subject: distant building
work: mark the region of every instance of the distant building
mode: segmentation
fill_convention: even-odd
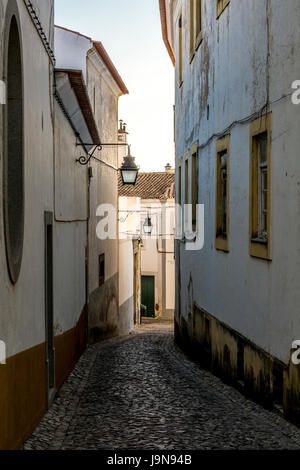
[[[175,179],[174,170],[167,164],[165,172],[139,173],[137,181],[135,186],[123,186],[119,179],[119,224],[121,251],[131,237],[141,239],[141,269],[140,273],[141,279],[140,292],[141,298],[140,303],[142,315],[153,317],[159,316],[170,319],[174,318],[175,280],[174,241],[175,207]],[[127,272],[127,266],[125,263],[122,270],[120,267],[120,279],[129,279]],[[122,288],[119,293],[122,295]]]
[[[275,403],[282,405],[287,415],[299,420],[300,369],[289,360],[292,341],[300,337],[299,295],[300,273],[300,205],[300,161],[298,157],[300,116],[299,108],[291,102],[291,83],[300,77],[300,59],[296,52],[300,39],[300,4],[292,0],[281,2],[273,0],[248,1],[232,0],[193,0],[185,1],[159,0],[163,38],[172,61],[175,65],[176,93],[175,114],[177,202],[181,204],[183,220],[186,209],[184,204],[191,204],[194,210],[197,204],[205,204],[205,246],[201,251],[189,251],[185,233],[176,244],[176,340],[190,349],[218,374],[244,386],[245,391],[268,405]]]

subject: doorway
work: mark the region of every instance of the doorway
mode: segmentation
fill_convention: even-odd
[[[47,390],[48,408],[54,400],[55,394],[55,360],[54,337],[54,323],[53,300],[53,214],[47,211],[45,214],[45,316],[46,338],[46,362],[47,384]]]
[[[142,316],[146,317],[150,317],[154,318],[155,316],[155,277],[153,276],[142,276],[141,283],[141,294],[142,312]]]
[[[137,288],[138,290],[137,279],[138,261],[138,256],[135,252],[134,257],[134,283],[133,287],[134,291],[134,324],[135,326],[138,322],[139,323],[138,315],[137,300],[138,295]]]

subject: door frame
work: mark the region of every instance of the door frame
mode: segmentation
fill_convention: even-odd
[[[45,262],[45,344],[46,366],[46,380],[47,402],[48,409],[54,400],[56,392],[55,373],[55,358],[54,335],[54,302],[53,279],[53,212],[45,212],[44,217],[45,245],[44,264]],[[49,236],[51,237],[49,241]]]
[[[146,273],[148,274],[142,274],[141,277],[141,300],[143,296],[143,278],[153,278],[154,282],[153,297],[154,303],[153,308],[154,306],[154,312],[153,316],[149,316],[148,318],[155,318],[156,316],[156,275],[154,274],[150,274]]]

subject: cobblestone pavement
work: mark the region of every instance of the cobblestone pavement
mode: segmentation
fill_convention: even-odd
[[[234,449],[300,449],[300,430],[273,413],[248,400],[236,390],[222,383],[219,379],[195,365],[174,345],[172,325],[166,323],[139,327],[131,336],[109,340],[89,348],[84,354],[62,389],[59,396],[38,427],[24,445],[24,449],[93,449],[116,450],[128,449],[175,450]]]

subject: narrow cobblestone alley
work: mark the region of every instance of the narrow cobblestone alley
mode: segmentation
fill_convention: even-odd
[[[224,384],[217,378],[193,363],[174,345],[172,324],[166,323],[140,327],[131,336],[109,340],[91,347],[85,353],[63,387],[58,398],[33,434],[24,445],[25,450],[65,449],[136,450],[148,449],[155,450],[248,449],[300,449],[300,431],[275,413],[268,411],[248,400],[236,390]]]

